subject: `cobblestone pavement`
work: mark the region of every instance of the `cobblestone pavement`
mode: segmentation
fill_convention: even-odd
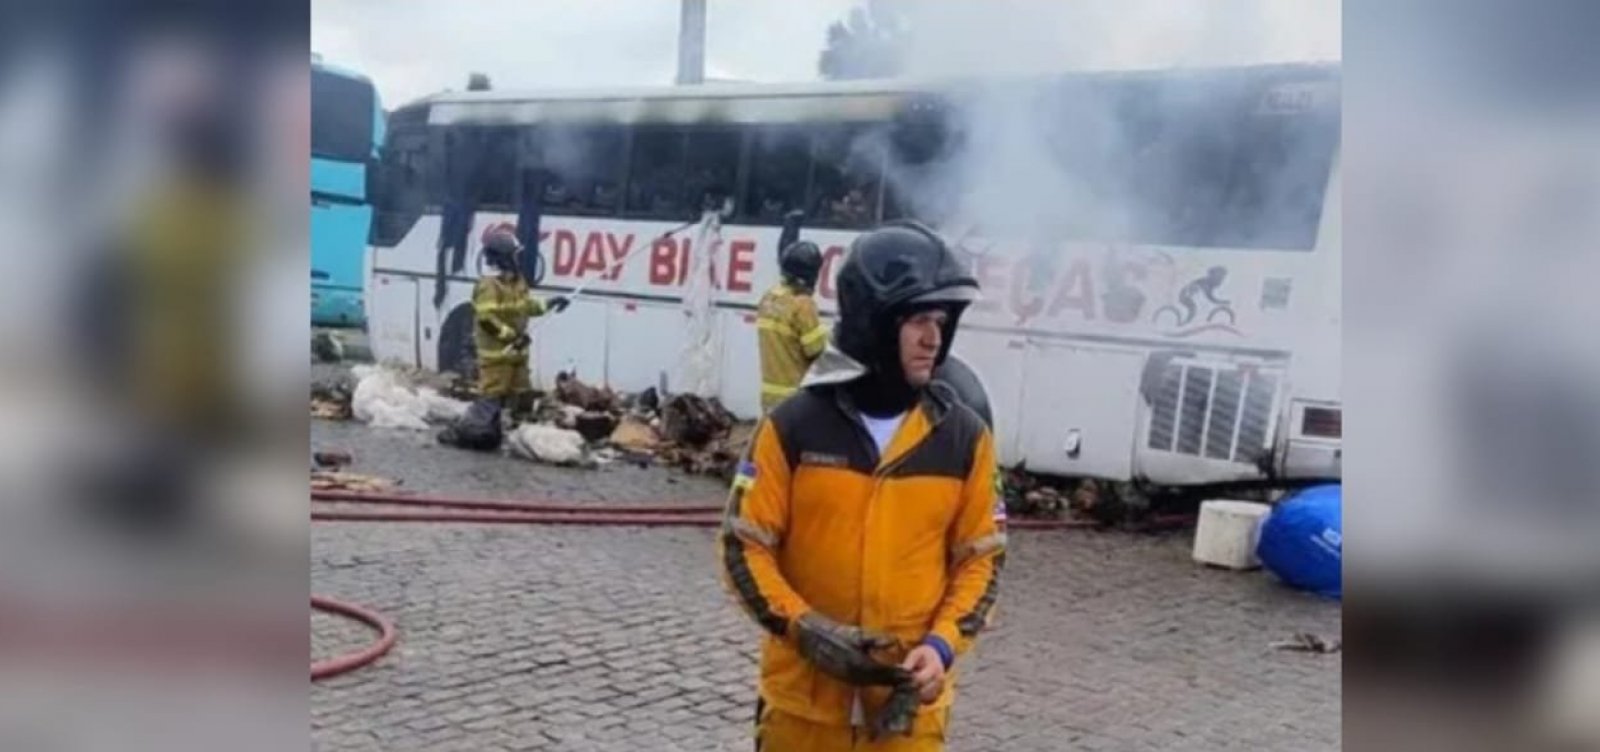
[[[402,635],[394,651],[374,665],[312,686],[312,740],[319,750],[750,750],[757,631],[720,589],[709,530],[337,523],[313,525],[312,590],[374,607],[394,619]],[[952,750],[1337,750],[1340,745],[1340,658],[1272,650],[1269,644],[1299,631],[1338,636],[1340,607],[1281,587],[1261,572],[1241,574],[1198,568],[1188,560],[1188,534],[1153,537],[1076,531],[1016,533],[995,628],[965,660],[949,745]],[[391,470],[415,489],[471,495],[573,495],[576,499],[623,502],[681,498],[703,503],[721,495],[719,485],[652,471],[568,471],[432,448],[399,451],[412,437],[317,423],[312,444],[353,450],[359,471]],[[314,658],[351,649],[371,638],[360,626],[319,614],[311,618]]]

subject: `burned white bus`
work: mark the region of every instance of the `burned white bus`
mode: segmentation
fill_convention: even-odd
[[[523,271],[546,294],[583,291],[567,312],[535,323],[532,378],[546,388],[563,369],[626,391],[672,383],[699,308],[708,308],[713,337],[696,339],[696,357],[715,371],[710,390],[738,415],[760,412],[754,307],[777,276],[777,246],[785,215],[804,213],[802,235],[826,251],[817,301],[826,315],[833,307],[832,275],[856,234],[886,219],[916,217],[940,229],[971,260],[985,296],[965,315],[955,350],[979,371],[991,392],[1001,461],[1052,474],[1185,485],[1281,478],[1335,478],[1340,474],[1340,342],[1339,71],[1335,65],[1288,65],[1230,69],[1072,74],[995,83],[876,81],[795,85],[712,85],[641,90],[446,93],[425,98],[393,112],[382,156],[367,291],[370,337],[376,356],[434,369],[472,370],[470,288],[479,271],[477,233],[490,223],[513,222],[530,249]]]

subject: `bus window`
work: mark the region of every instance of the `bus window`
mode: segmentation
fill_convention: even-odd
[[[391,129],[388,142],[383,148],[375,182],[373,201],[375,210],[371,239],[372,244],[390,248],[407,233],[419,218],[428,200],[428,167],[427,138],[422,126],[399,124]]]
[[[719,205],[723,199],[733,195],[738,169],[741,146],[741,134],[733,129],[720,128],[694,131],[688,135],[687,150],[687,165],[684,198],[684,205],[691,210],[708,208],[708,201]]]
[[[518,130],[509,127],[479,128],[472,136],[476,138],[477,166],[473,183],[476,189],[477,205],[482,208],[503,211],[514,211],[518,162]]]
[[[781,224],[787,211],[805,207],[805,189],[811,166],[810,134],[793,126],[766,126],[750,132],[750,177],[738,208],[742,218],[762,224]]]
[[[840,126],[826,128],[817,133],[813,145],[813,171],[808,199],[809,213],[820,225],[859,228],[875,224],[879,216],[880,187],[883,159],[882,140],[874,137],[861,127]]]
[[[436,151],[437,155],[434,167],[437,205],[445,206],[457,201],[463,201],[476,195],[478,139],[477,129],[466,127],[448,127],[438,137],[439,147]]]
[[[436,212],[443,206],[447,196],[450,183],[450,165],[447,156],[454,140],[454,128],[430,128],[428,132],[423,183],[426,196],[427,211]]]
[[[1132,242],[1193,247],[1211,247],[1220,205],[1232,165],[1233,134],[1228,129],[1195,127],[1188,123],[1167,123],[1156,139],[1125,155],[1131,180],[1120,200],[1128,209],[1130,228],[1124,239]]]
[[[1126,242],[1180,247],[1300,250],[1313,249],[1338,137],[1337,108],[1295,108],[1257,104],[1266,99],[1262,84],[1244,85],[1224,79],[1200,78],[1063,87],[1047,100],[1054,121],[1075,124],[1050,146],[1059,174],[1074,177],[1062,186],[1061,234],[1072,239]]]
[[[620,175],[622,171],[623,133],[619,126],[549,126],[540,135],[540,162],[547,170],[542,202],[548,211],[584,214],[614,214],[618,208]]]
[[[656,217],[675,218],[687,216],[692,212],[683,202],[685,146],[685,133],[675,129],[641,129],[635,133],[628,182],[626,211],[631,214]]]
[[[750,179],[742,204],[742,216],[762,224],[780,225],[785,212],[803,207],[810,163],[808,132],[796,127],[768,127],[756,130],[753,134],[749,169]]]
[[[312,156],[347,162],[364,162],[373,152],[373,128],[376,97],[371,83],[363,79],[339,75],[314,67],[311,79],[311,144]]]
[[[951,179],[948,155],[958,153],[964,148],[962,132],[952,129],[950,104],[941,97],[923,95],[910,98],[902,109],[885,124],[884,134],[887,152],[882,216],[886,219],[917,219],[933,224],[952,213],[955,204],[952,189],[962,181]]]
[[[960,182],[952,177],[949,166],[939,163],[911,164],[891,162],[886,166],[882,216],[884,220],[903,219],[914,219],[936,225],[942,218],[954,215],[954,207],[958,205],[958,197],[955,191]]]
[[[1255,113],[1244,123],[1225,199],[1222,204],[1214,240],[1219,246],[1309,251],[1314,247],[1339,135],[1339,121],[1336,111],[1327,107],[1320,111]]]
[[[892,179],[885,187],[882,212],[884,220],[909,219],[920,219],[911,194],[909,190],[900,188],[903,183]],[[903,174],[899,180],[907,180]]]

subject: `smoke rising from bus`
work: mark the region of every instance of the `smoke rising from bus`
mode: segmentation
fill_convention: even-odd
[[[930,221],[957,238],[968,236],[1027,246],[1066,239],[1159,244],[1310,247],[1331,149],[1305,149],[1316,135],[1292,132],[1264,145],[1250,116],[1264,114],[1257,87],[1220,78],[1110,88],[1068,84],[1059,74],[1068,70],[1220,66],[1336,58],[1338,4],[1305,4],[1295,9],[1246,1],[1198,4],[1098,3],[885,3],[907,31],[902,41],[903,77],[951,83],[955,88],[914,107],[888,133],[874,130],[856,141],[855,155],[864,162],[885,157],[889,194],[899,211]],[[1321,104],[1336,94],[1335,85],[1303,94]]]

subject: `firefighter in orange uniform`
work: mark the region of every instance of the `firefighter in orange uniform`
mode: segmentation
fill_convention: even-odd
[[[979,288],[967,269],[935,233],[915,223],[893,223],[859,236],[837,278],[840,317],[831,344],[811,368],[799,390],[765,417],[734,483],[720,537],[721,562],[729,589],[765,633],[762,646],[757,731],[759,749],[789,752],[817,750],[942,751],[956,670],[986,623],[995,604],[1005,542],[994,486],[994,440],[984,420],[933,374],[948,355],[960,316]]]

